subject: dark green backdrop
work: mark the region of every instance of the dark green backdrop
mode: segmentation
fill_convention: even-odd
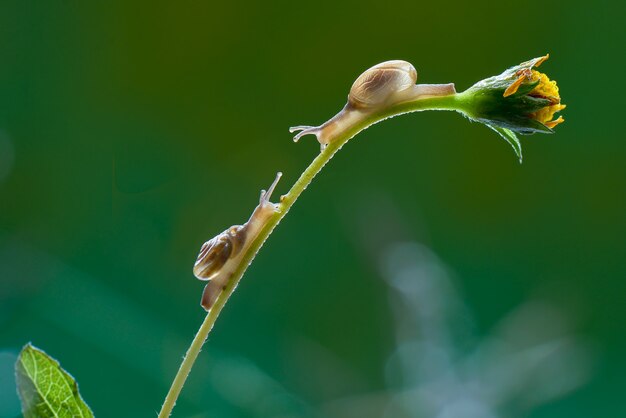
[[[294,145],[286,129],[292,125],[321,123],[341,108],[353,79],[365,68],[389,58],[412,61],[425,83],[455,82],[459,90],[522,61],[550,52],[551,58],[541,68],[558,81],[567,109],[555,135],[523,137],[525,160],[520,166],[509,146],[494,133],[455,114],[430,112],[400,117],[364,131],[332,160],[268,241],[219,320],[174,413],[178,417],[370,416],[381,416],[374,412],[394,387],[386,376],[388,357],[397,348],[395,305],[375,263],[385,250],[376,235],[393,228],[390,239],[412,240],[429,247],[446,267],[459,297],[450,302],[466,307],[457,319],[473,323],[455,345],[461,356],[472,353],[479,340],[495,334],[503,318],[537,298],[563,314],[568,325],[558,328],[579,350],[555,370],[579,373],[581,387],[529,409],[530,417],[615,417],[623,413],[626,380],[625,189],[623,117],[624,9],[622,2],[440,2],[400,1],[308,2],[104,2],[4,1],[0,7],[0,417],[19,415],[11,369],[16,353],[28,340],[51,353],[78,379],[84,397],[99,417],[155,416],[181,357],[204,315],[198,304],[202,287],[190,271],[201,243],[230,225],[244,222],[278,169],[285,173],[278,191],[284,193],[319,150],[312,136]],[[539,320],[521,326],[521,333],[543,333],[542,314]],[[516,416],[515,407],[503,405],[496,416]],[[498,372],[511,365],[506,356]]]

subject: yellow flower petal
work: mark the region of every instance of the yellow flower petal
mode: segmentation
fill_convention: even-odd
[[[547,106],[532,114],[530,116],[534,119],[538,121],[543,124],[549,128],[551,128],[564,121],[564,120],[561,116],[556,120],[552,121],[555,113],[558,112],[566,107],[565,105],[557,104],[553,105]]]
[[[553,128],[557,125],[564,122],[564,118],[561,116],[559,116],[556,120],[548,122],[545,123],[545,126],[551,129]]]
[[[522,69],[517,72],[518,79],[514,82],[507,88],[503,94],[503,97],[507,97],[513,94],[515,94],[521,85],[526,79],[530,79],[532,77],[532,73],[530,69]]]
[[[507,97],[511,95],[516,93],[520,86],[525,80],[527,75],[523,74],[518,77],[518,79],[514,82],[504,91],[503,96],[503,97]]]
[[[538,67],[549,58],[549,53],[539,59],[535,62],[534,67]]]

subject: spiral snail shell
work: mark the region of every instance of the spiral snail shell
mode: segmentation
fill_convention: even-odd
[[[347,103],[341,111],[332,118],[320,126],[294,126],[289,129],[291,133],[299,132],[294,136],[295,143],[304,135],[315,135],[323,150],[339,133],[357,125],[374,113],[398,104],[430,97],[449,95],[456,93],[454,84],[416,84],[417,78],[417,72],[413,65],[406,61],[400,60],[391,60],[376,65],[363,72],[354,82],[350,90]]]
[[[258,235],[267,222],[278,210],[278,206],[268,201],[282,175],[279,171],[274,181],[267,191],[263,190],[258,205],[248,221],[243,225],[234,225],[202,245],[193,269],[193,273],[199,280],[208,281],[203,294],[201,304],[207,311],[212,307],[219,294],[223,291],[232,275],[238,266],[239,262],[245,251]]]
[[[194,275],[200,280],[209,281],[217,276],[224,265],[232,256],[236,256],[241,249],[245,241],[246,235],[246,229],[242,226],[232,226],[232,227],[206,242],[202,246],[193,269]]]
[[[348,98],[349,104],[356,108],[363,109],[378,106],[384,103],[395,94],[402,92],[415,86],[417,79],[417,72],[413,65],[408,62],[399,60],[393,60],[384,62],[376,65],[367,70],[356,79],[351,88]]]

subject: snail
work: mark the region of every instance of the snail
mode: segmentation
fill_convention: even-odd
[[[262,190],[259,202],[248,221],[243,225],[236,225],[231,227],[203,244],[201,248],[193,269],[193,273],[199,280],[208,281],[203,293],[201,304],[207,311],[212,307],[218,296],[225,288],[249,245],[255,240],[261,230],[272,216],[278,212],[278,205],[270,202],[271,195],[282,175],[280,171],[267,191]]]
[[[456,93],[454,84],[425,84],[417,85],[417,72],[413,65],[408,62],[400,60],[393,60],[378,64],[368,69],[357,78],[350,89],[347,103],[339,113],[320,126],[296,126],[289,129],[290,133],[299,132],[294,137],[295,143],[304,135],[315,135],[320,143],[322,150],[336,137],[337,133],[356,125],[376,112],[401,103],[429,97],[448,95]]]

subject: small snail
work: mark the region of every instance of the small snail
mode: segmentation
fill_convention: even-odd
[[[262,189],[259,204],[253,212],[249,220],[243,225],[232,226],[220,234],[203,244],[201,248],[193,269],[194,274],[199,280],[208,281],[202,296],[201,305],[208,311],[213,305],[219,294],[223,291],[234,271],[237,267],[245,249],[253,242],[270,217],[278,211],[277,205],[268,201],[282,175],[280,171],[267,191]]]
[[[302,136],[311,134],[316,136],[323,150],[333,139],[337,133],[355,125],[373,113],[391,106],[416,99],[447,95],[456,93],[454,84],[426,84],[416,85],[417,77],[417,70],[408,62],[400,60],[393,60],[378,64],[368,69],[357,78],[351,87],[348,97],[348,102],[338,114],[320,126],[296,126],[289,129],[291,133],[298,132],[293,139],[296,143]]]

